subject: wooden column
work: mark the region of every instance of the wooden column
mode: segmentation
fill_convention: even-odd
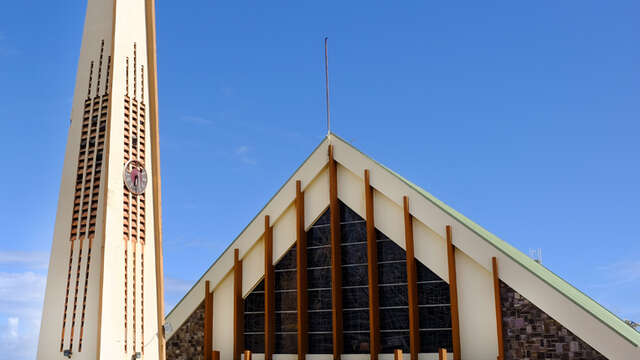
[[[394,352],[394,360],[403,360],[403,351],[400,349],[395,349]]]
[[[443,348],[439,349],[439,360],[447,360],[447,350]]]
[[[374,219],[373,196],[373,189],[370,184],[370,177],[369,170],[364,170],[365,192],[366,223],[367,237],[368,280],[369,303],[370,345],[370,360],[377,360],[380,349],[380,345],[379,341],[380,337],[379,306],[378,281],[378,268],[377,243]]]
[[[244,346],[244,312],[242,292],[242,260],[239,259],[239,249],[235,248],[234,251],[234,287],[233,291],[234,297],[234,307],[233,311],[234,317],[233,323],[234,327],[234,345],[233,360],[241,360],[241,356]]]
[[[454,360],[461,360],[461,355],[460,335],[459,324],[458,300],[457,289],[457,281],[455,257],[455,248],[452,243],[452,231],[451,226],[447,225],[446,229],[447,243],[447,254],[448,260],[449,280],[450,298],[451,306],[452,330],[453,344]]]
[[[412,217],[409,211],[409,201],[407,196],[403,197],[404,211],[405,240],[406,246],[406,263],[407,271],[409,314],[410,340],[410,346],[411,360],[418,360],[418,355],[420,347],[418,303],[417,284],[417,269],[415,260],[414,241],[413,236]]]
[[[216,350],[215,350],[211,352],[211,360],[220,360],[220,352]]]
[[[333,354],[334,360],[339,360],[342,352],[343,333],[342,314],[341,270],[340,208],[338,203],[337,164],[334,159],[333,146],[329,144],[329,171],[330,193],[330,215],[331,249],[332,266],[331,267],[332,293],[332,315],[333,337]]]
[[[264,324],[264,346],[265,360],[271,360],[275,349],[275,332],[274,334],[275,325],[274,300],[275,302],[274,278],[275,276],[273,262],[273,234],[269,216],[266,214],[265,219],[264,246],[264,271],[265,275],[264,290],[264,309],[265,313]]]
[[[503,338],[502,315],[502,310],[500,292],[500,283],[498,270],[498,266],[496,257],[492,257],[493,282],[494,288],[494,293],[496,320],[496,325],[498,344],[498,353],[497,360],[504,360],[504,343]]]
[[[304,212],[304,194],[301,189],[301,183],[298,179],[296,182],[296,198],[295,202],[296,210],[296,246],[297,258],[296,262],[297,268],[297,322],[298,360],[305,360],[308,347],[308,309],[307,300],[307,251]]]
[[[204,360],[212,360],[211,356],[212,350],[212,336],[213,314],[213,295],[210,288],[210,281],[206,279],[205,284],[205,297],[204,302],[205,306],[204,329],[204,347],[203,351],[204,355]]]

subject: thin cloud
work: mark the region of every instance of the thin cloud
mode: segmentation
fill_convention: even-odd
[[[31,269],[46,269],[48,266],[48,254],[44,252],[36,252],[14,251],[0,251],[0,265],[21,265]]]
[[[249,165],[256,165],[257,161],[253,158],[249,156],[250,150],[250,149],[247,145],[244,145],[237,147],[235,151],[235,155],[239,158],[242,163]]]
[[[167,292],[171,292],[186,293],[190,289],[192,285],[191,283],[181,279],[165,276],[164,283],[166,293]]]
[[[629,260],[625,261],[621,261],[604,266],[598,268],[608,275],[609,281],[605,284],[600,284],[599,287],[614,287],[631,283],[640,282],[640,260]]]
[[[6,319],[6,323],[0,323],[0,360],[10,359],[14,360],[31,359],[35,358],[42,311],[42,306],[46,279],[44,275],[31,272],[16,273],[0,272],[0,319]]]

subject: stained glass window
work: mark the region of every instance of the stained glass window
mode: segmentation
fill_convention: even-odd
[[[245,345],[246,349],[256,353],[264,353],[264,279],[259,284],[244,300],[244,331]]]
[[[332,337],[332,311],[331,288],[331,258],[330,235],[330,216],[328,208],[307,232],[307,269],[308,321],[309,331],[308,335],[309,353],[314,354],[331,354],[333,350]]]
[[[297,354],[297,290],[296,247],[294,244],[287,252],[276,264],[274,268],[275,276],[275,353],[282,354]]]

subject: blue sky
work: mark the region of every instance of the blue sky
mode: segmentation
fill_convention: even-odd
[[[322,38],[329,35],[333,130],[369,155],[398,172],[523,251],[541,247],[545,265],[623,318],[640,319],[640,238],[638,231],[640,208],[640,46],[639,2],[633,1],[599,2],[594,1],[532,2],[493,1],[448,3],[416,1],[394,2],[334,1],[314,2],[158,1],[158,42],[166,302],[168,311],[284,182],[326,134]],[[48,258],[52,235],[86,0],[66,0],[64,4],[42,1],[5,2],[0,15],[0,215],[0,359],[34,359]]]

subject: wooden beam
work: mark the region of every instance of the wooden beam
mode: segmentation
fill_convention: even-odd
[[[497,360],[504,360],[504,342],[503,338],[502,315],[502,310],[500,292],[500,283],[498,270],[498,266],[496,257],[492,257],[493,282],[494,288],[494,296],[496,319],[496,325],[498,344],[498,353]]]
[[[274,326],[275,322],[274,303],[275,299],[274,284],[274,276],[275,276],[273,264],[273,234],[269,216],[266,214],[265,219],[264,246],[265,285],[264,298],[264,309],[265,313],[264,332],[264,346],[265,360],[271,360],[274,352],[275,339]]]
[[[241,355],[244,345],[244,312],[242,292],[242,260],[239,259],[239,249],[235,248],[234,253],[234,307],[233,311],[234,317],[233,323],[234,327],[234,343],[233,360],[241,360]]]
[[[364,170],[365,190],[366,225],[367,237],[368,278],[369,305],[370,349],[370,360],[377,360],[380,349],[379,337],[380,335],[379,309],[378,280],[378,268],[377,243],[374,219],[373,196],[373,189],[370,184],[370,175],[369,170]]]
[[[297,278],[297,322],[298,360],[305,360],[308,347],[308,321],[307,288],[307,251],[304,212],[304,193],[301,189],[301,183],[298,179],[296,182],[296,198],[295,202],[296,208],[296,224]]]
[[[409,310],[410,346],[411,360],[418,360],[418,355],[420,347],[418,302],[417,285],[417,269],[415,259],[414,243],[413,234],[412,217],[409,211],[409,201],[406,195],[403,199],[404,209],[405,243],[406,247],[406,258]]]
[[[447,249],[449,280],[451,310],[452,330],[453,344],[454,360],[461,360],[460,332],[459,327],[458,299],[457,284],[456,266],[455,259],[455,248],[452,242],[452,231],[451,226],[447,225],[446,229],[447,243]]]
[[[210,281],[206,279],[205,284],[205,296],[204,303],[205,307],[204,324],[204,342],[203,347],[204,360],[211,360],[212,342],[212,297],[210,291]]]
[[[447,350],[443,348],[440,348],[439,351],[439,360],[447,360]]]
[[[340,212],[338,200],[337,167],[333,152],[333,146],[329,144],[329,172],[330,194],[330,216],[331,250],[332,265],[331,268],[332,292],[332,319],[333,341],[333,356],[334,360],[339,360],[342,352],[343,333],[342,314],[341,269],[341,265]]]
[[[394,352],[394,360],[403,360],[403,353],[402,349],[395,349]]]

